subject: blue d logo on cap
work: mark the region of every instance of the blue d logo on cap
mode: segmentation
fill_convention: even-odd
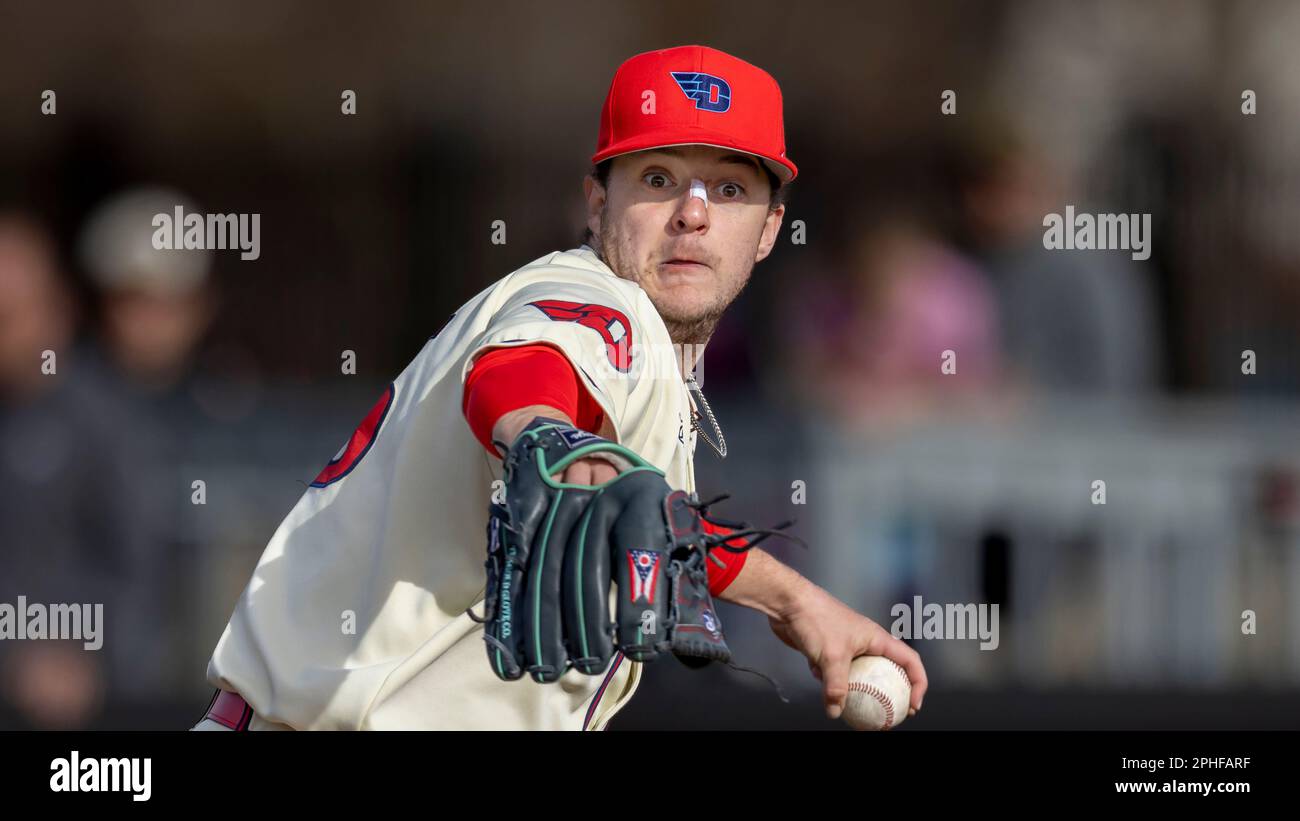
[[[698,109],[719,113],[725,112],[730,108],[731,94],[730,86],[722,78],[698,72],[669,72],[688,98],[694,101]],[[714,101],[714,89],[718,90]]]

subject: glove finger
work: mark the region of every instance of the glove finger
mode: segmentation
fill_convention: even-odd
[[[708,590],[708,580],[704,554],[695,549],[684,559],[675,560],[668,574],[672,582],[674,602],[672,612],[673,624],[672,651],[679,656],[708,660],[728,661],[730,656],[721,625]]]
[[[582,672],[593,675],[601,674],[606,670],[614,651],[609,605],[611,577],[611,553],[608,540],[609,530],[616,510],[604,497],[603,491],[597,491],[574,529],[565,557],[563,580],[565,634],[568,638],[574,666]]]
[[[488,521],[487,598],[485,605],[488,620],[484,626],[486,647],[491,668],[499,678],[510,682],[523,676],[520,613],[517,604],[523,573],[517,536],[507,528],[508,516],[504,508],[492,504]]]
[[[614,576],[618,585],[617,634],[619,647],[631,660],[642,661],[651,660],[668,647],[670,589],[667,578],[669,563],[666,522],[662,503],[669,489],[659,474],[647,472],[625,474],[613,489],[624,504],[611,530]]]
[[[522,615],[524,656],[528,671],[535,681],[546,683],[558,680],[567,671],[569,655],[564,639],[562,609],[562,585],[565,554],[571,531],[593,495],[588,491],[567,488],[558,492],[535,538],[533,552],[524,582],[525,611]]]

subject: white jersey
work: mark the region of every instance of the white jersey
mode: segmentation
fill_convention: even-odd
[[[642,288],[615,275],[588,246],[549,254],[513,272],[466,303],[392,383],[340,453],[328,464],[274,533],[212,655],[206,676],[214,686],[239,693],[261,719],[301,729],[601,729],[634,694],[642,667],[616,653],[603,677],[571,671],[553,684],[499,680],[489,667],[481,626],[465,614],[468,607],[481,617],[485,586],[486,520],[494,480],[501,479],[501,462],[485,453],[462,415],[462,384],[476,356],[488,349],[543,342],[555,346],[570,360],[616,430],[616,439],[665,472],[669,486],[695,492],[690,401],[667,329]]]

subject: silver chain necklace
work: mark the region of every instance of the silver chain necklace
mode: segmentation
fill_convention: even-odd
[[[727,448],[724,436],[709,405],[696,381],[693,373],[689,373],[686,378],[686,385],[696,407],[692,407],[691,414],[691,422],[692,430],[697,433],[719,454],[720,458],[725,458],[727,454]],[[704,413],[717,438],[716,442],[706,433],[700,424],[701,415],[698,408],[703,408]]]

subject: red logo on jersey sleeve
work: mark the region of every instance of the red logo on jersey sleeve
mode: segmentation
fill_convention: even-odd
[[[631,365],[632,336],[631,325],[625,313],[602,305],[556,300],[544,300],[528,303],[540,310],[551,320],[573,322],[597,331],[605,341],[609,361],[619,372],[626,373],[630,371]]]
[[[342,478],[352,471],[368,451],[376,438],[391,406],[395,393],[395,386],[391,383],[357,428],[344,446],[317,476],[310,486],[316,488],[323,488]]]

